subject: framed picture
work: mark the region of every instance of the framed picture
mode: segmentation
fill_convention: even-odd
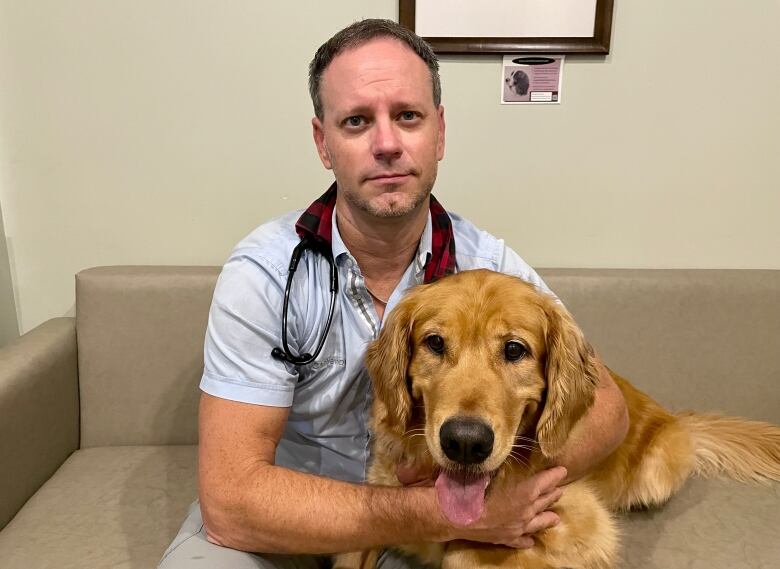
[[[612,22],[613,0],[483,0],[479,2],[467,0],[399,0],[399,22],[427,40],[437,53],[560,53],[609,54]]]

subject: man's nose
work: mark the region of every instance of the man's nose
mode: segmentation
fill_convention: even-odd
[[[398,158],[402,153],[402,146],[398,130],[396,126],[390,119],[385,120],[379,120],[375,123],[372,153],[377,160],[387,161]]]

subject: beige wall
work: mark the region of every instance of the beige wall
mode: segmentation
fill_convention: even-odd
[[[0,347],[1,347],[19,335],[19,331],[16,312],[10,268],[3,221],[2,209],[0,206]]]
[[[339,27],[364,16],[396,17],[396,0],[323,2],[196,1],[0,0],[0,188],[22,330],[73,309],[73,273],[86,267],[105,264],[221,264],[235,242],[263,220],[308,202],[330,183],[311,142],[305,69],[316,47]],[[780,71],[779,3],[775,0],[740,3],[725,0],[653,1],[617,0],[611,56],[570,58],[565,67],[563,105],[530,108],[499,106],[500,57],[443,57],[442,67],[448,143],[436,195],[448,206],[507,239],[533,266],[780,268]]]

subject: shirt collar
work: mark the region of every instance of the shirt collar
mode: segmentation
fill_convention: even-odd
[[[417,251],[415,277],[420,269],[424,270],[424,283],[432,282],[445,275],[454,273],[456,269],[455,258],[455,243],[451,220],[441,204],[431,195],[428,219]],[[335,216],[335,209],[337,186],[335,181],[326,192],[316,200],[305,210],[296,223],[296,232],[303,238],[309,238],[321,245],[330,246],[334,259],[349,253],[338,231]]]
[[[423,231],[414,260],[414,276],[418,283],[422,284],[427,260],[432,256],[432,225],[431,214],[429,210],[426,223]]]
[[[331,246],[334,259],[338,261],[341,256],[351,257],[351,254],[342,240],[338,227],[336,209],[333,208],[331,225],[332,229],[332,239]]]

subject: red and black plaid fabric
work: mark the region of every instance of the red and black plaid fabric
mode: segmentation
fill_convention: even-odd
[[[296,232],[301,238],[308,237],[319,242],[324,242],[331,246],[332,240],[332,216],[336,201],[336,193],[337,185],[335,181],[326,192],[315,200],[303,213],[296,223]]]
[[[447,213],[435,197],[431,194],[430,205],[430,210],[432,222],[432,236],[431,253],[426,263],[424,283],[430,283],[446,275],[454,273],[456,268],[455,243],[451,221]],[[300,217],[296,223],[296,232],[302,238],[306,236],[319,242],[331,245],[332,241],[332,216],[336,201],[337,184],[334,182],[329,189],[312,203]]]

